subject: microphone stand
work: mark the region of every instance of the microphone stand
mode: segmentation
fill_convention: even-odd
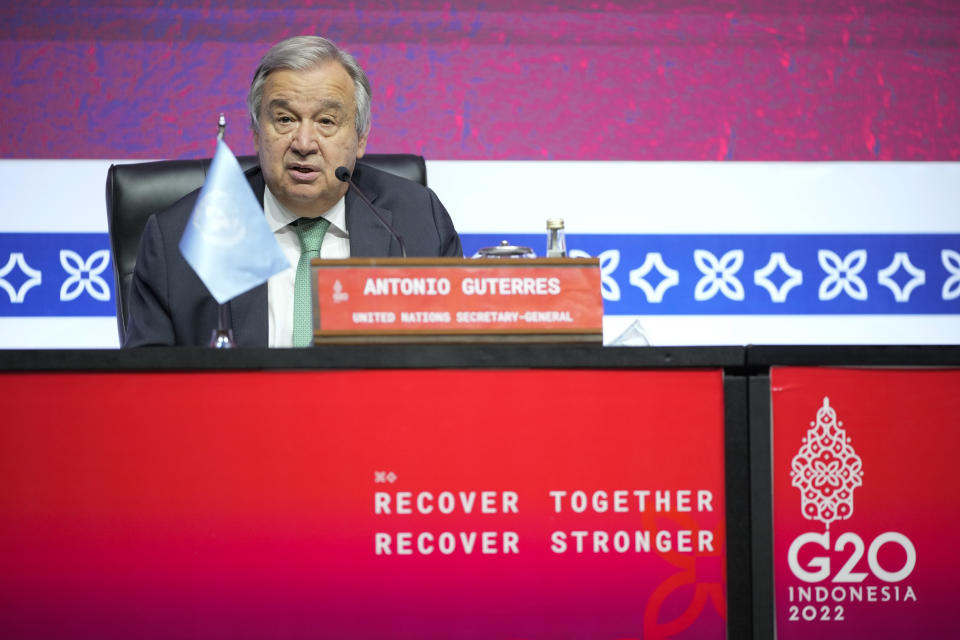
[[[218,349],[226,349],[237,347],[230,324],[230,317],[228,308],[226,303],[219,303],[218,308],[218,321],[217,328],[214,329],[208,347]],[[221,113],[218,120],[218,125],[217,142],[221,141],[224,136],[226,124],[225,114]]]

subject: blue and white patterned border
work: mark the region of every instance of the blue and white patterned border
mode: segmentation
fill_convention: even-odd
[[[746,235],[568,235],[569,255],[600,257],[606,315],[769,315],[960,314],[960,234]],[[468,256],[481,247],[496,245],[501,236],[490,234],[464,234],[463,239]],[[537,248],[544,243],[544,235],[510,235],[510,241]]]
[[[604,302],[606,315],[859,315],[960,314],[960,234],[737,235],[569,235],[570,256],[599,256],[601,263]],[[106,233],[0,234],[0,316],[111,316],[115,314],[112,271]],[[463,234],[467,256],[482,247],[497,244],[502,234]],[[543,235],[521,234],[511,236],[511,241],[536,247],[544,242]]]
[[[18,317],[69,316],[114,316],[116,311],[113,289],[114,281],[108,235],[96,233],[0,233],[0,316]]]

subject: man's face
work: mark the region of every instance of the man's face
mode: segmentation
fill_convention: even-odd
[[[345,166],[352,172],[357,158],[363,157],[367,137],[358,138],[355,125],[354,83],[343,67],[335,60],[304,71],[283,69],[272,72],[266,78],[259,116],[259,131],[254,133],[254,142],[267,186],[282,204],[298,215],[305,217],[316,217],[325,212],[343,196],[349,186],[336,178],[334,172],[338,166]]]

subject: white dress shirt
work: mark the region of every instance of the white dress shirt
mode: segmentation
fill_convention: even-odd
[[[293,347],[293,318],[296,269],[301,253],[299,239],[294,228],[289,226],[299,218],[278,201],[266,187],[264,197],[264,210],[266,219],[282,251],[292,266],[268,279],[268,347]],[[320,258],[346,258],[350,256],[349,238],[346,230],[345,213],[345,201],[342,197],[332,208],[321,215],[331,223],[322,241]]]

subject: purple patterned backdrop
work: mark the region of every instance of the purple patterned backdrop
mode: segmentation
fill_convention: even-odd
[[[960,160],[960,3],[955,0],[772,0],[598,2],[502,0],[478,3],[361,1],[341,3],[335,8],[312,8],[310,2],[116,2],[7,0],[0,9],[0,68],[3,74],[0,101],[0,156],[8,158],[156,158],[212,155],[216,115],[223,110],[229,118],[228,138],[237,153],[252,153],[243,100],[257,58],[277,39],[305,32],[326,35],[356,54],[374,83],[374,125],[369,150],[419,152],[431,159],[743,160]]]

